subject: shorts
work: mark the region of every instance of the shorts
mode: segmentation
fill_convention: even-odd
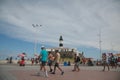
[[[42,61],[41,64],[43,66],[47,65],[46,64],[46,61]]]
[[[80,63],[81,62],[77,62],[76,61],[75,66],[79,67]]]
[[[55,63],[55,67],[59,67],[59,63]]]
[[[48,63],[49,66],[52,66],[53,61],[49,60]]]
[[[103,61],[103,65],[110,65],[105,61]]]

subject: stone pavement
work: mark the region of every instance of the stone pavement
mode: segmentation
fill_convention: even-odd
[[[29,66],[21,67],[17,65],[0,65],[0,80],[120,80],[120,67],[116,69],[112,69],[109,71],[107,71],[107,67],[105,72],[102,71],[103,67],[101,66],[95,66],[91,67],[85,66],[80,66],[80,70],[81,68],[80,72],[72,72],[73,66],[61,66],[65,73],[63,74],[65,75],[60,75],[60,71],[57,70],[56,74],[52,74],[48,73],[49,75],[49,77],[47,78],[43,76],[38,76],[37,73],[39,70],[39,66]]]

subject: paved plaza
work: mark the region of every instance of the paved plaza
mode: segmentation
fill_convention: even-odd
[[[26,65],[25,67],[21,67],[17,65],[9,64],[9,65],[8,64],[4,65],[0,65],[0,80],[120,80],[120,67],[119,67],[116,69],[112,69],[109,71],[107,71],[107,67],[105,72],[102,71],[103,67],[101,66],[90,66],[92,67],[84,66],[80,66],[80,70],[81,68],[80,72],[72,72],[73,66],[61,66],[65,73],[63,74],[65,75],[60,75],[60,71],[57,70],[56,74],[52,74],[48,73],[49,75],[49,76],[47,79],[46,77],[37,75],[37,73],[39,70],[39,66],[37,65],[38,66],[34,66]],[[47,66],[48,70],[50,69]]]

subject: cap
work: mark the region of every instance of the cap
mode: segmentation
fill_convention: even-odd
[[[41,46],[41,49],[45,49],[45,46]]]

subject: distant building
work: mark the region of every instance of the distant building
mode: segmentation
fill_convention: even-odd
[[[63,46],[63,40],[62,36],[60,36],[59,41],[59,47],[52,48],[48,48],[46,49],[47,51],[52,53],[54,55],[55,54],[55,50],[58,50],[60,52],[61,56],[61,58],[73,58],[75,53],[77,53],[76,49],[74,48],[67,48]],[[84,56],[81,54],[79,54],[82,58]],[[81,55],[82,55],[83,56],[81,56]]]
[[[69,58],[73,58],[75,51],[74,53],[74,49],[66,48],[61,48],[57,47],[59,48],[55,47],[57,48],[48,48],[46,49],[47,51],[53,53],[51,54],[55,54],[55,52],[57,49],[60,53],[62,58],[66,58],[64,57]]]

